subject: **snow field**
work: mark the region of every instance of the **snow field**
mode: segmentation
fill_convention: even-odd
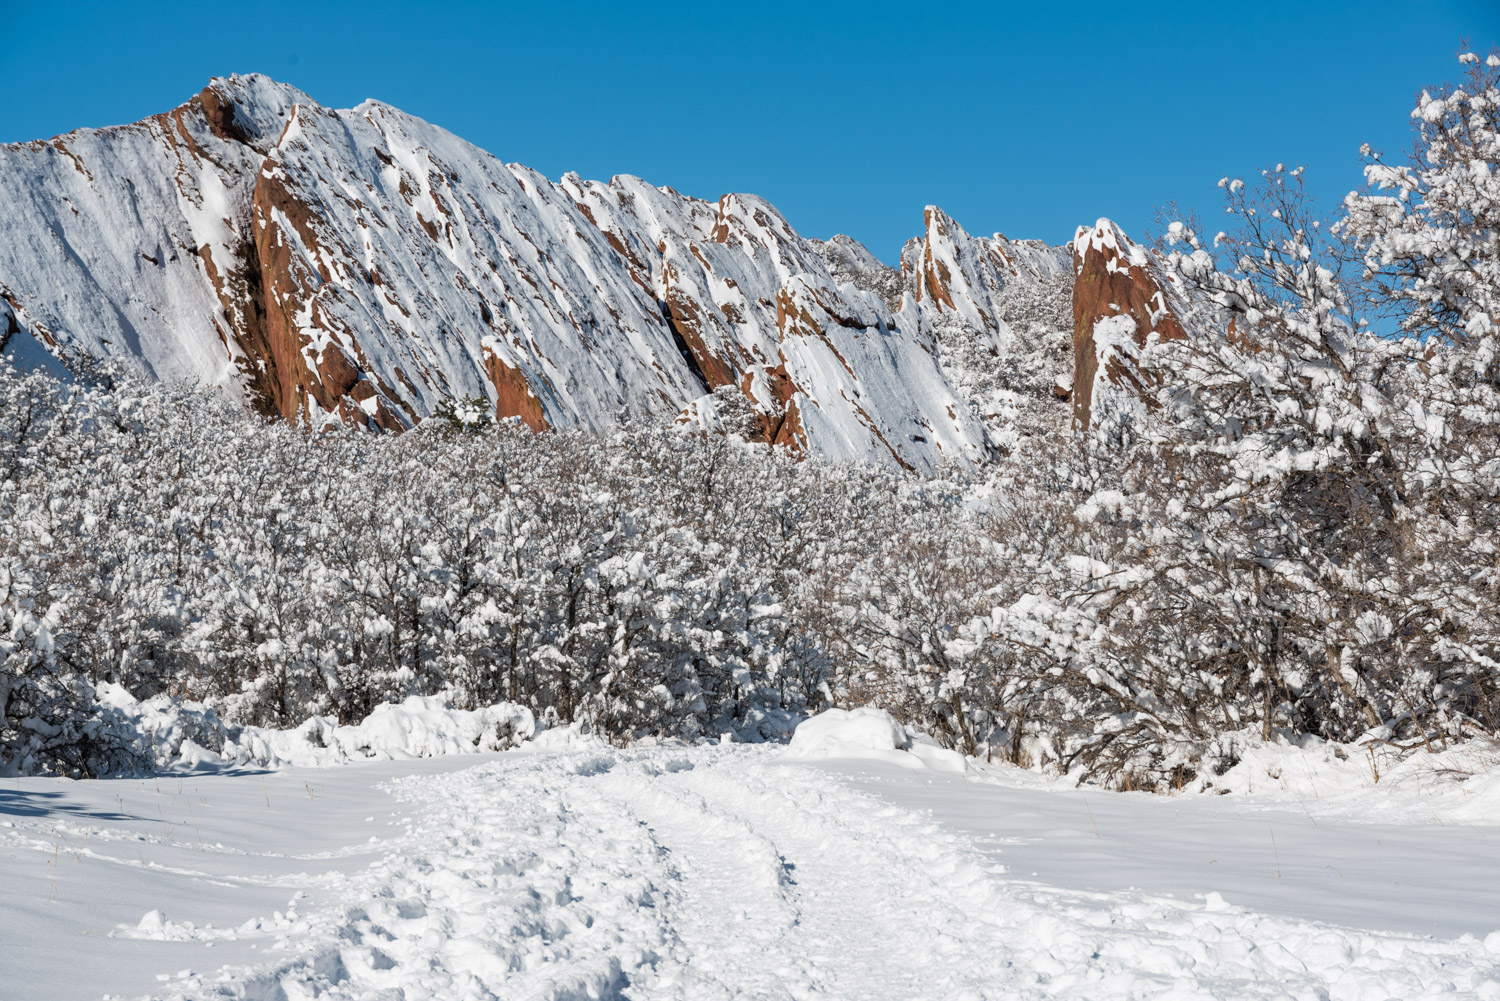
[[[175,979],[156,998],[501,998],[577,999],[592,998],[988,998],[1399,999],[1500,997],[1500,936],[1449,940],[1352,930],[1317,922],[1252,913],[1210,893],[1201,903],[1135,891],[1083,892],[1017,880],[962,837],[892,795],[874,796],[824,765],[799,763],[767,748],[703,747],[508,754],[463,771],[395,779],[385,787],[415,820],[408,833],[274,938],[271,961]]]

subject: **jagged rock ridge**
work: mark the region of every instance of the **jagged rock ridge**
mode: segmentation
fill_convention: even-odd
[[[445,398],[481,396],[533,427],[606,428],[624,416],[717,426],[741,394],[756,417],[754,435],[830,459],[890,462],[915,468],[982,460],[1001,443],[995,408],[953,376],[1015,357],[1020,340],[1007,321],[1021,292],[1057,302],[1072,281],[1067,250],[1029,241],[971,237],[936,207],[926,211],[926,232],[905,249],[898,273],[846,236],[823,242],[801,238],[773,206],[751,195],[726,195],[714,204],[623,176],[602,184],[567,175],[557,183],[377,101],[345,111],[326,109],[293,87],[253,75],[216,79],[185,105],[137,123],[0,147],[0,322],[53,348],[119,359],[153,376],[218,386],[266,413],[397,429],[412,425]]]

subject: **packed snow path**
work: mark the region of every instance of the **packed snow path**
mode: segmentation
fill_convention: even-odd
[[[1500,936],[1447,939],[1369,932],[1243,911],[1215,895],[1189,901],[1136,891],[1094,892],[1061,889],[1014,877],[969,839],[838,770],[784,761],[775,750],[725,747],[500,755],[469,769],[423,767],[382,787],[411,820],[392,837],[366,847],[311,853],[298,861],[332,868],[259,882],[308,890],[292,907],[228,928],[199,927],[154,912],[118,936],[209,944],[258,940],[262,960],[169,975],[154,998],[347,999],[851,999],[1265,998],[1330,999],[1500,998]],[[205,777],[196,786],[242,777]],[[24,837],[24,823],[3,834]]]

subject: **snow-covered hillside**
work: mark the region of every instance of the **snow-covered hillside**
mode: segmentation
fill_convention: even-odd
[[[805,239],[764,199],[728,194],[714,204],[622,175],[605,184],[567,175],[557,183],[380,102],[329,110],[293,87],[253,75],[218,79],[178,109],[137,123],[0,148],[0,296],[23,329],[55,349],[114,358],[158,377],[219,386],[268,413],[400,428],[422,418],[442,400],[482,396],[533,426],[605,429],[626,417],[719,426],[726,388],[744,393],[757,415],[756,436],[833,460],[856,459],[919,468],[981,460],[995,447],[983,419],[997,408],[958,389],[942,361],[944,331],[962,330],[994,358],[1018,348],[1003,301],[1009,287],[1048,281],[1054,299],[1067,297],[1068,251],[1029,241],[972,238],[937,208],[928,207],[925,234],[907,246],[899,275],[847,236],[825,243]],[[1044,384],[1071,373],[1046,371]]]

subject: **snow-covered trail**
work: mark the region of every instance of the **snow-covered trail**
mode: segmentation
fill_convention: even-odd
[[[1328,999],[1500,998],[1500,936],[1445,939],[1365,931],[1242,910],[1217,898],[1168,897],[1139,890],[1080,890],[1005,871],[1006,853],[911,803],[913,790],[931,787],[950,800],[964,792],[913,772],[906,784],[875,766],[791,763],[772,748],[704,747],[504,754],[470,768],[414,762],[384,784],[381,826],[355,829],[273,872],[250,879],[270,862],[211,852],[190,881],[205,896],[230,897],[261,917],[214,930],[152,920],[130,934],[179,942],[108,939],[111,948],[199,948],[196,972],[164,978],[150,996],[163,998],[350,999],[863,999],[1279,998]],[[337,800],[341,775],[357,786],[355,765],[309,784],[308,808]],[[377,799],[369,785],[328,815],[344,822]],[[255,886],[283,902],[295,886],[308,893],[291,911],[266,911]],[[0,847],[18,849],[32,819],[0,831]],[[155,905],[147,889],[130,885],[137,916]],[[197,778],[200,787],[247,776]],[[256,952],[224,952],[255,939]],[[61,990],[21,997],[85,996]],[[142,990],[120,983],[121,996],[138,997]],[[1004,817],[995,817],[989,833],[1004,833]]]

